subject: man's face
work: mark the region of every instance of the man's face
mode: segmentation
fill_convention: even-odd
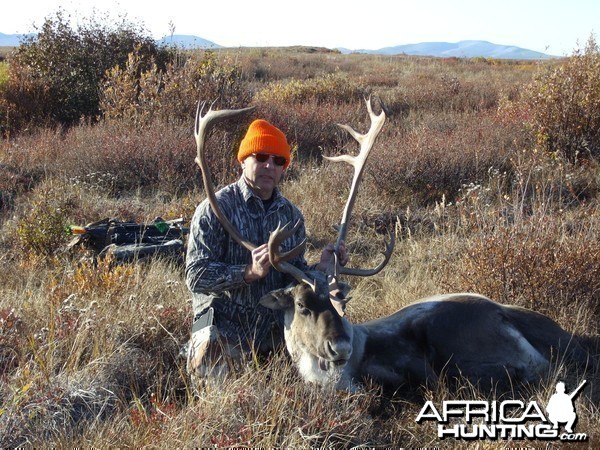
[[[279,182],[284,171],[283,165],[277,164],[276,160],[282,157],[271,155],[267,155],[263,153],[257,153],[248,157],[241,163],[244,177],[249,185],[256,194],[264,200],[271,198],[274,189]],[[264,163],[258,160],[264,160]]]

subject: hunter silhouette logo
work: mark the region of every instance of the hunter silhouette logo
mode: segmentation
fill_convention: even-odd
[[[549,420],[553,423],[553,429],[559,429],[559,423],[566,423],[565,430],[568,433],[573,433],[573,426],[577,418],[573,402],[574,397],[577,395],[586,383],[586,379],[570,394],[565,394],[565,384],[559,381],[556,385],[556,393],[552,395],[546,408]]]
[[[417,424],[427,420],[436,421],[438,437],[442,439],[449,438],[469,440],[498,439],[516,440],[529,439],[572,441],[588,441],[587,433],[575,433],[573,430],[577,417],[573,401],[587,383],[584,379],[574,391],[567,395],[565,383],[561,381],[556,384],[555,392],[550,398],[545,409],[534,400],[527,402],[520,400],[489,401],[485,400],[446,400],[437,408],[431,400],[425,403],[416,419]],[[560,424],[564,424],[564,432],[560,433]]]

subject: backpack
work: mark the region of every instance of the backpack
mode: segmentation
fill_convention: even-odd
[[[182,226],[184,219],[165,221],[159,217],[149,224],[139,224],[135,222],[126,222],[107,218],[87,225],[83,227],[72,225],[68,227],[71,234],[75,235],[74,239],[68,244],[68,248],[80,245],[92,251],[96,257],[102,258],[110,255],[119,263],[131,262],[156,256],[164,256],[182,263],[184,256],[184,237],[190,230]]]

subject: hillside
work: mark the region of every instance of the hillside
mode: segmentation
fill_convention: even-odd
[[[414,44],[399,45],[373,50],[362,49],[358,50],[340,49],[343,53],[360,53],[373,54],[396,55],[402,54],[416,56],[457,57],[480,57],[502,59],[545,59],[554,58],[554,56],[514,46],[500,45],[485,41],[475,40],[468,40],[455,43],[441,42],[425,42]]]
[[[203,38],[197,36],[189,35],[173,35],[169,36],[164,36],[156,42],[161,45],[165,45],[174,46],[185,49],[212,49],[221,48],[223,47],[213,42]]]
[[[0,47],[12,47],[19,46],[23,38],[24,38],[30,35],[26,34],[8,34],[0,33]]]

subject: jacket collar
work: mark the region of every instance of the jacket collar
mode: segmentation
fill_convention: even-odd
[[[248,203],[250,199],[254,198],[262,205],[262,199],[250,188],[242,175],[236,183],[240,191],[245,202]],[[275,187],[273,193],[273,204],[278,203],[278,202],[282,196],[280,192],[278,187]]]

